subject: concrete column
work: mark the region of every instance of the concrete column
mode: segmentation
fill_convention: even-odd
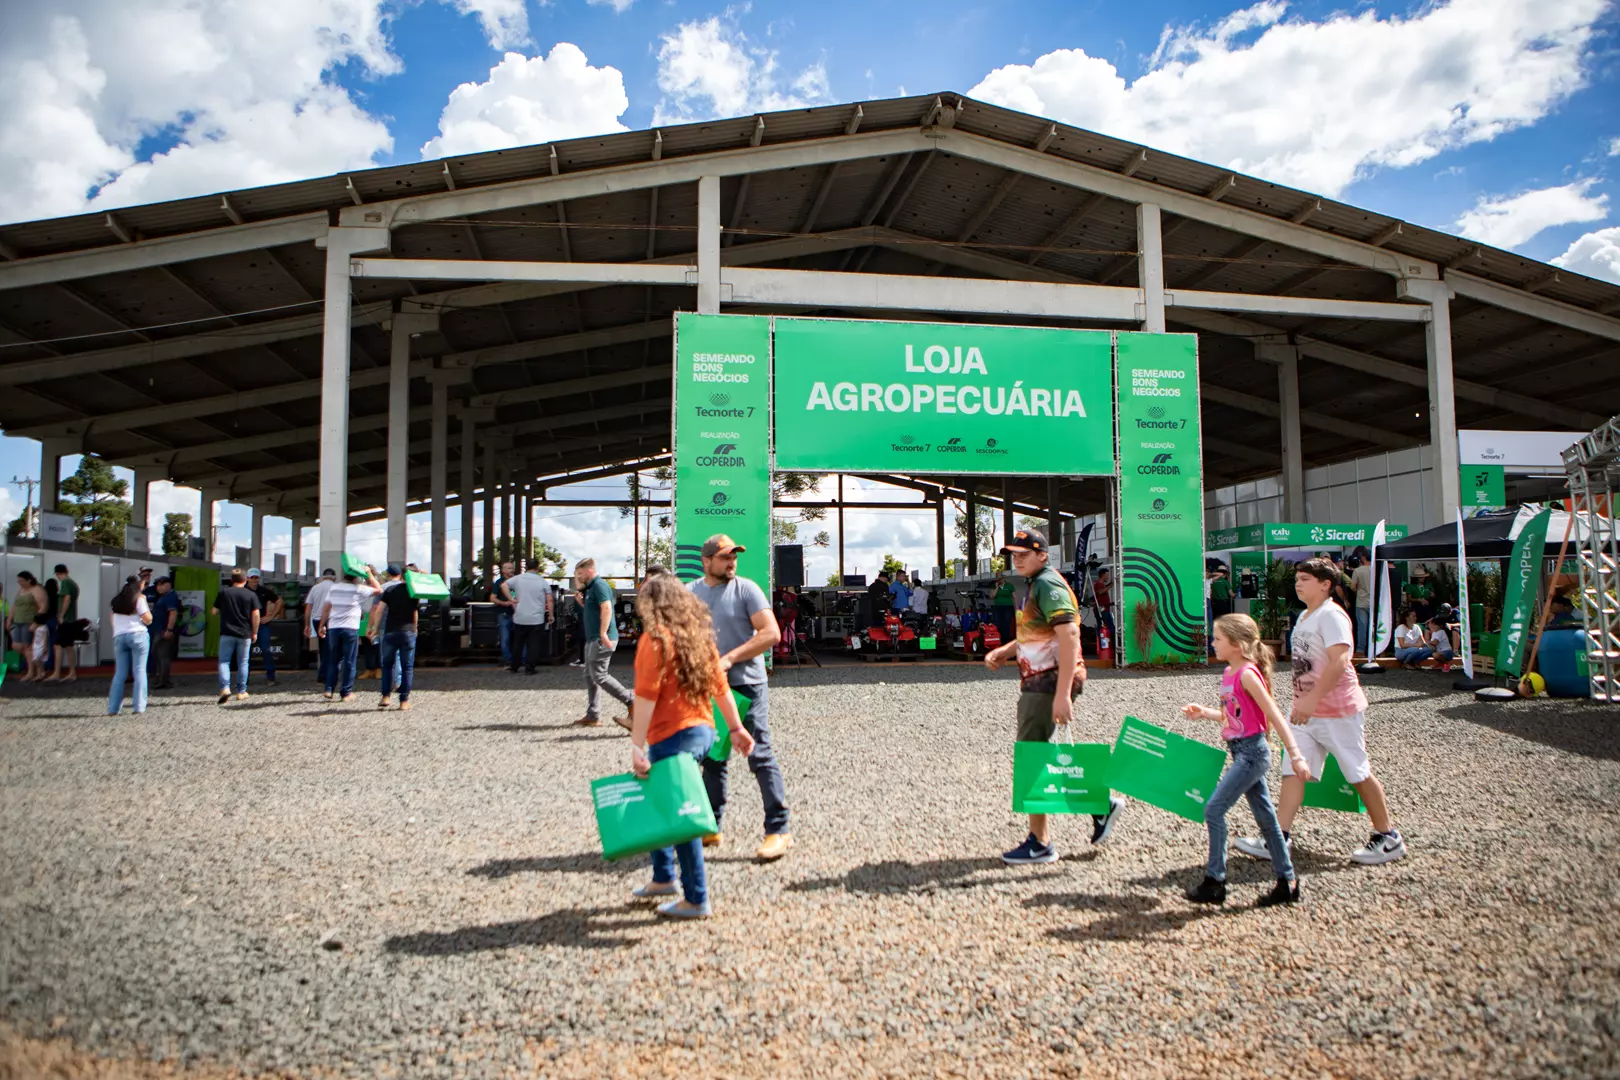
[[[1061,516],[1059,502],[1059,481],[1057,477],[1047,477],[1047,499],[1049,510],[1047,537],[1051,550],[1051,566],[1061,567],[1063,559],[1062,542],[1060,531]]]
[[[1004,477],[1001,486],[1001,491],[1003,507],[1003,546],[1011,545],[1013,539],[1014,527],[1014,516],[1009,481]]]
[[[449,418],[448,413],[448,385],[443,379],[435,377],[432,381],[432,422],[430,464],[430,569],[434,573],[446,578],[447,507]]]
[[[131,487],[132,523],[137,527],[151,528],[150,517],[149,492],[151,483],[165,478],[164,473],[159,468],[137,468],[133,470],[134,475]],[[155,532],[159,535],[155,539],[161,539],[161,524]]]
[[[388,404],[387,453],[385,502],[387,527],[386,557],[388,562],[403,565],[407,549],[407,524],[409,420],[409,379],[411,333],[409,322],[396,313],[392,323],[390,337],[390,371]]]
[[[499,487],[498,504],[499,526],[497,534],[497,542],[499,549],[496,554],[497,561],[510,554],[510,542],[513,517],[511,502],[509,469],[503,466],[499,471]]]
[[[945,499],[942,491],[936,493],[935,511],[936,521],[936,556],[940,574],[942,579],[948,576],[945,571],[946,560],[945,553],[945,528],[944,511]]]
[[[1255,358],[1277,365],[1279,385],[1282,473],[1284,497],[1283,519],[1290,522],[1304,522],[1306,513],[1301,437],[1298,364],[1299,348],[1286,344],[1257,344]]]
[[[718,176],[700,177],[698,192],[698,227],[697,250],[698,280],[697,312],[703,314],[718,314],[721,300],[720,257],[722,225],[720,215],[721,184]]]
[[[251,506],[251,532],[250,547],[251,553],[250,560],[254,568],[264,568],[266,564],[266,559],[264,547],[264,522],[267,515],[266,509],[256,504]]]
[[[965,552],[967,571],[970,575],[976,573],[978,568],[977,555],[978,532],[976,516],[977,508],[976,494],[971,481],[966,484],[966,548]]]
[[[303,576],[302,531],[305,525],[303,521],[296,519],[290,519],[289,577],[297,580]]]
[[[65,454],[81,452],[82,443],[78,439],[50,438],[41,441],[41,453],[39,507],[43,511],[57,512],[60,500],[60,475],[61,459]]]
[[[345,541],[348,515],[347,484],[350,356],[352,335],[350,257],[365,252],[389,250],[389,231],[385,228],[339,227],[329,228],[325,241],[326,255],[324,302],[319,496],[321,562],[339,568]]]
[[[1420,299],[1430,303],[1432,318],[1425,324],[1431,452],[1433,468],[1430,493],[1431,510],[1436,516],[1425,524],[1432,526],[1454,521],[1460,501],[1459,452],[1457,440],[1450,310],[1451,289],[1444,282],[1406,281],[1399,286],[1402,297]]]
[[[479,546],[474,524],[474,507],[476,500],[476,426],[493,419],[493,410],[477,410],[468,408],[461,411],[460,508],[461,512],[462,568],[463,578],[471,580]]]
[[[1139,278],[1142,295],[1142,331],[1155,333],[1165,333],[1165,313],[1162,237],[1160,209],[1157,205],[1144,203],[1137,206],[1137,222],[1139,253]]]
[[[215,561],[215,506],[217,501],[227,498],[229,494],[228,489],[212,488],[201,491],[199,496],[198,535],[203,539],[205,547],[205,561]]]
[[[532,489],[530,485],[525,484],[522,489],[521,499],[522,515],[520,526],[520,545],[519,550],[525,559],[529,559],[533,548],[533,520]]]
[[[482,480],[483,488],[483,536],[484,542],[480,550],[480,556],[485,551],[491,552],[490,559],[494,558],[495,533],[494,494],[497,483],[496,478],[496,448],[493,440],[486,442],[484,450],[484,463]],[[491,568],[485,566],[486,572]]]

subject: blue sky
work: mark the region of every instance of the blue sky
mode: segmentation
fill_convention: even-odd
[[[882,0],[758,0],[729,6],[700,0],[211,0],[63,0],[7,13],[0,41],[0,146],[23,149],[0,153],[0,221],[43,217],[503,146],[781,107],[953,90],[1231,167],[1620,281],[1620,36],[1611,0],[1449,0],[1443,3],[1116,3],[1025,0],[949,5]],[[38,474],[37,447],[0,438],[0,479]],[[582,543],[616,544],[617,521],[570,513]],[[227,544],[246,541],[246,509],[221,507]],[[188,492],[156,496],[162,509],[195,502]],[[7,488],[0,510],[15,515],[21,492]]]

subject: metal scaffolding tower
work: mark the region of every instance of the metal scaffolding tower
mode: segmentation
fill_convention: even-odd
[[[1584,518],[1589,528],[1576,528],[1581,611],[1586,631],[1586,652],[1592,700],[1620,702],[1620,606],[1620,541],[1613,523],[1613,496],[1620,483],[1620,417],[1613,417],[1563,453],[1572,501],[1571,511]]]

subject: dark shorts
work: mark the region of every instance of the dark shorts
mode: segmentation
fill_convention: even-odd
[[[1019,694],[1017,710],[1017,741],[1049,742],[1054,734],[1053,708],[1056,693],[1024,691]],[[1083,683],[1076,681],[1071,699],[1078,698],[1083,688]]]

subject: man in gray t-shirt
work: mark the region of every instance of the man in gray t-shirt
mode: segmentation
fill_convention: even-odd
[[[780,639],[780,630],[765,594],[755,582],[737,576],[737,556],[746,550],[723,533],[707,539],[701,550],[704,577],[689,584],[689,590],[710,608],[722,667],[732,691],[746,700],[738,703],[744,724],[756,741],[747,761],[761,789],[765,818],[765,838],[755,854],[762,862],[780,859],[793,845],[782,775],[772,748],[768,723],[768,697],[764,656]],[[726,806],[728,762],[704,758],[703,767],[705,784],[718,826]],[[711,846],[720,842],[719,833],[703,841]]]

